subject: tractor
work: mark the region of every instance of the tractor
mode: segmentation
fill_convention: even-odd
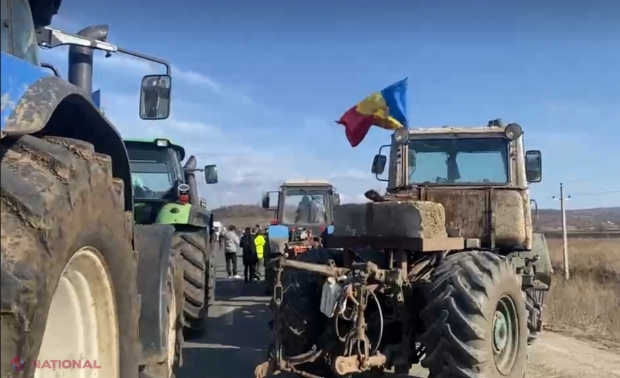
[[[168,225],[167,229],[170,236],[160,248],[167,247],[171,249],[171,254],[179,258],[184,279],[182,293],[184,299],[183,318],[187,336],[193,338],[201,335],[205,332],[208,306],[213,303],[215,294],[215,251],[217,247],[214,223],[212,215],[206,208],[206,202],[198,196],[195,172],[203,171],[206,184],[218,183],[216,165],[208,165],[201,169],[196,168],[197,162],[195,156],[189,156],[184,166],[185,152],[184,148],[164,138],[150,140],[124,140],[129,156],[134,194],[134,219],[137,225]]]
[[[271,293],[273,289],[273,271],[269,263],[271,259],[284,253],[291,257],[305,252],[312,247],[322,243],[322,239],[333,230],[333,206],[340,204],[340,197],[333,186],[325,180],[287,180],[282,184],[277,192],[265,192],[262,196],[262,207],[266,210],[275,210],[275,216],[267,229],[267,248],[265,252],[265,274],[266,292]],[[277,194],[277,207],[270,207],[270,194]]]
[[[92,84],[94,50],[106,51],[107,55],[125,54],[162,65],[167,72],[143,77],[140,93],[139,115],[146,120],[166,119],[169,114],[171,86],[171,67],[166,61],[121,48],[107,42],[108,26],[90,26],[74,34],[48,27],[61,6],[61,0],[1,0],[2,10],[1,78],[2,114],[0,118],[1,156],[1,212],[2,342],[0,373],[1,377],[50,377],[59,375],[58,371],[37,366],[36,361],[76,361],[82,365],[97,363],[99,369],[62,369],[64,377],[147,378],[171,378],[179,361],[182,336],[181,327],[183,275],[176,258],[162,240],[172,238],[175,228],[169,225],[134,225],[134,194],[129,154],[119,133],[100,108]],[[39,47],[47,49],[69,45],[68,79],[61,78],[57,67],[40,62]]]
[[[368,203],[339,205],[334,208],[334,231],[329,237],[329,248],[310,250],[291,259],[283,255],[274,260],[275,285],[271,302],[273,339],[269,347],[268,360],[255,368],[256,378],[284,371],[308,377],[343,377],[366,371],[379,374],[390,368],[398,374],[407,374],[413,364],[419,363],[429,370],[429,377],[524,378],[528,345],[534,342],[542,327],[543,302],[551,284],[552,269],[544,235],[533,233],[528,186],[542,180],[542,160],[540,150],[525,151],[522,127],[515,123],[505,125],[498,119],[485,126],[395,130],[390,145],[382,146],[372,165],[372,174],[388,183],[385,195],[371,189],[365,193]],[[387,179],[382,177],[389,157]],[[389,148],[388,157],[380,152]]]

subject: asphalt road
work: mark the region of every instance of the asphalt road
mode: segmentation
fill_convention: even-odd
[[[266,357],[266,347],[270,339],[270,332],[267,325],[271,315],[268,308],[269,298],[262,295],[263,289],[262,282],[245,283],[243,279],[231,280],[227,278],[224,256],[221,252],[217,257],[216,303],[209,310],[210,321],[208,331],[204,338],[185,343],[183,357],[183,365],[177,374],[177,378],[251,378],[256,365],[264,361]],[[238,261],[238,270],[241,276],[243,272],[240,255]]]

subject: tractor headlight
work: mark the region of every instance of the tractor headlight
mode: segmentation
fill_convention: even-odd
[[[395,142],[400,144],[404,144],[408,142],[409,140],[410,135],[409,133],[409,129],[405,127],[401,127],[394,132],[393,137]]]
[[[521,126],[515,123],[510,123],[512,124],[507,125],[505,129],[505,135],[509,140],[513,140],[517,139],[521,136],[523,132]]]
[[[157,139],[156,141],[156,145],[159,147],[168,147],[169,143],[169,141],[165,139]]]

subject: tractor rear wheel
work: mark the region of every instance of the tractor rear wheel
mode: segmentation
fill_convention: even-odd
[[[174,254],[180,254],[183,258],[183,267],[184,283],[183,287],[184,297],[184,304],[183,308],[186,334],[186,337],[191,339],[200,337],[206,332],[206,328],[208,316],[209,297],[214,290],[214,274],[210,274],[214,269],[213,263],[210,254],[210,249],[209,236],[205,229],[198,231],[178,231],[173,235],[172,246]],[[211,280],[211,288],[209,288],[209,281]]]
[[[183,336],[181,330],[183,325],[182,312],[182,305],[183,291],[178,289],[182,284],[182,280],[179,280],[179,271],[183,266],[179,264],[180,260],[177,256],[171,254],[169,264],[167,268],[167,275],[163,299],[166,305],[166,313],[167,315],[165,327],[166,331],[166,355],[164,360],[152,363],[142,367],[140,373],[139,378],[174,378],[178,369],[181,358],[183,340]]]
[[[92,145],[82,141],[63,138],[40,138],[24,136],[18,139],[3,138],[1,150],[2,295],[0,376],[14,376],[18,370],[22,377],[37,378],[56,377],[58,372],[48,365],[60,359],[65,377],[87,377],[134,378],[138,372],[138,322],[140,305],[137,290],[137,254],[132,248],[133,214],[124,211],[124,181],[112,177],[112,161],[109,156],[96,153]],[[66,368],[65,362],[72,366],[74,360],[92,368]]]
[[[294,356],[308,351],[315,345],[327,326],[327,318],[320,311],[321,291],[319,285],[318,274],[300,270],[288,269],[282,272],[282,284],[285,289],[280,309],[282,325],[282,332],[283,354],[288,357]],[[328,265],[330,260],[334,261],[337,266],[342,266],[343,261],[341,252],[327,249],[312,249],[296,256],[293,260],[325,265]]]
[[[528,315],[519,280],[511,263],[505,258],[489,252],[463,252],[446,257],[434,271],[430,283],[425,291],[427,305],[420,314],[426,328],[421,340],[426,349],[426,354],[421,365],[429,369],[429,378],[450,377],[457,376],[499,378],[520,378],[524,376],[527,353],[527,342],[528,334],[527,321]]]

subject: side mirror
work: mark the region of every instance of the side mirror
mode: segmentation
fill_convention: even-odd
[[[376,175],[381,175],[384,171],[387,160],[387,156],[378,154],[374,157],[372,165],[371,172]]]
[[[262,194],[262,208],[265,209],[269,209],[270,207],[270,200],[269,193],[266,192]]]
[[[339,205],[340,203],[340,195],[338,193],[334,193],[333,198],[333,204],[335,205]]]
[[[542,181],[542,162],[541,151],[537,150],[526,151],[525,158],[525,166],[526,178],[528,183],[537,183]]]
[[[205,180],[207,184],[214,184],[218,183],[218,177],[217,166],[215,165],[205,165],[204,170]]]
[[[160,120],[167,119],[170,113],[171,85],[171,77],[167,75],[148,75],[143,77],[141,85],[140,104],[140,118],[144,120]]]

